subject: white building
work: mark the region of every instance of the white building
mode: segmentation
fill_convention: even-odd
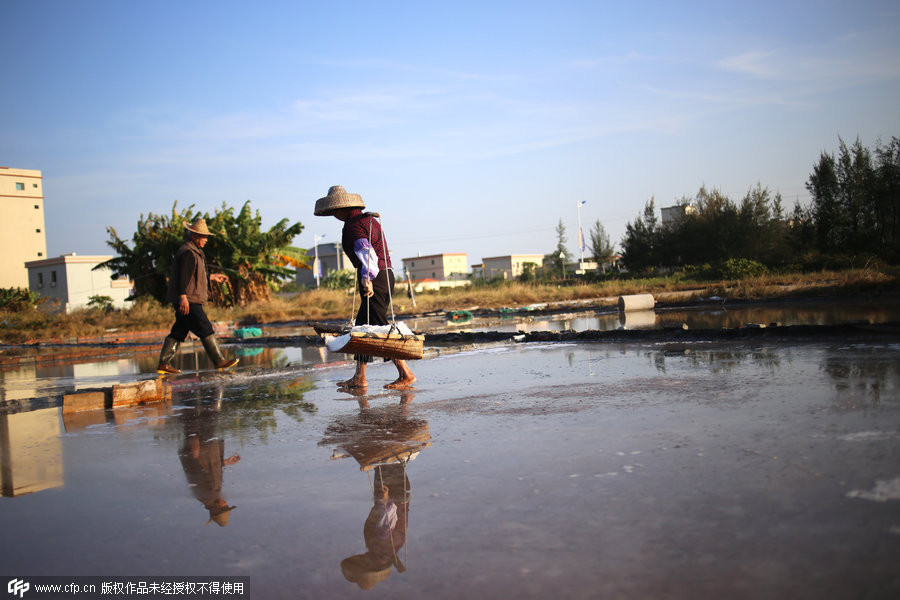
[[[86,307],[92,296],[106,296],[112,299],[113,307],[124,308],[131,292],[132,284],[128,279],[113,280],[111,270],[107,268],[93,270],[96,266],[114,257],[110,256],[81,256],[71,253],[54,258],[25,262],[28,274],[28,288],[44,297],[58,300],[63,311],[67,313],[76,308]]]
[[[544,259],[544,254],[519,254],[485,258],[482,259],[481,276],[489,280],[498,277],[505,279],[514,279],[523,273],[525,264],[533,264],[536,270],[542,267]]]
[[[28,287],[28,272],[25,266],[26,261],[39,260],[46,257],[46,237],[44,221],[44,202],[41,171],[0,167],[0,288],[18,287],[23,288]]]
[[[427,279],[432,279],[440,281],[461,280],[467,280],[468,262],[468,257],[466,253],[442,253],[430,255],[411,257],[402,259],[404,270],[408,273],[410,278],[415,281]]]

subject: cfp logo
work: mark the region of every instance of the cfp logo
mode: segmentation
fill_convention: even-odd
[[[9,581],[7,588],[8,592],[14,596],[18,595],[20,599],[23,597],[25,592],[29,590],[31,586],[29,583],[19,579],[13,579]]]

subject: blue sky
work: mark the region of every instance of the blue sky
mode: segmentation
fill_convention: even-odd
[[[900,134],[900,5],[896,2],[453,2],[166,2],[1,0],[4,27],[0,50],[7,68],[0,103],[0,165],[43,170],[48,253],[107,254],[107,225],[129,239],[141,213],[169,211],[174,201],[212,212],[223,203],[238,207],[249,199],[268,227],[284,217],[305,225],[295,245],[311,247],[314,234],[336,242],[341,223],[312,215],[314,201],[337,183],[362,196],[370,209],[381,212],[394,259],[443,252],[467,252],[471,264],[483,257],[514,253],[546,253],[555,248],[558,220],[566,225],[570,250],[577,253],[577,203],[583,199],[583,230],[599,219],[616,244],[651,196],[660,208],[707,186],[738,200],[757,183],[783,195],[786,208],[808,200],[805,183],[821,151],[835,151],[839,137],[869,146]]]

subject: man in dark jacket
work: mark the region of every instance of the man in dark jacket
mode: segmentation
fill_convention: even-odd
[[[206,315],[203,307],[208,299],[208,281],[227,282],[228,278],[223,273],[208,275],[203,248],[211,235],[204,218],[197,218],[192,225],[185,225],[191,237],[176,253],[168,285],[166,301],[173,304],[175,311],[175,322],[169,334],[165,339],[160,355],[157,372],[161,374],[176,374],[181,372],[171,364],[180,344],[185,340],[189,332],[197,335],[216,369],[229,369],[238,363],[238,358],[226,359],[219,348],[213,328]]]

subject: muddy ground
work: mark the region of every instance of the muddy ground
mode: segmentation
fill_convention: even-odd
[[[179,360],[185,374],[167,379],[174,389],[173,403],[62,415],[58,400],[69,391],[154,376],[157,344],[101,344],[23,348],[3,355],[18,362],[2,365],[4,399],[0,408],[0,531],[0,574],[15,578],[77,574],[95,578],[230,578],[244,582],[248,598],[763,598],[900,598],[900,325],[862,319],[833,325],[756,325],[728,329],[668,327],[640,330],[449,332],[429,334],[425,359],[411,363],[419,380],[411,391],[389,391],[380,387],[397,376],[389,362],[369,366],[370,388],[349,393],[336,385],[353,372],[345,356],[327,354],[317,337],[301,333],[230,341],[227,350],[243,357],[234,373],[206,372],[201,349],[186,345]]]
[[[388,362],[370,366],[370,389],[349,395],[335,385],[351,373],[351,364],[286,360],[292,348],[269,348],[265,364],[248,361],[232,375],[187,373],[174,379],[174,404],[71,418],[53,407],[3,414],[7,434],[6,472],[33,489],[0,499],[0,527],[4,532],[0,572],[10,576],[58,574],[245,577],[252,598],[497,598],[897,598],[900,589],[900,336],[884,327],[879,334],[854,326],[820,337],[805,334],[790,344],[771,331],[752,330],[740,339],[669,339],[686,332],[658,332],[664,339],[559,340],[529,343],[493,342],[415,362],[416,389],[401,393],[380,388],[396,375]],[[214,471],[218,494],[231,509],[222,527],[204,504],[209,485],[199,481],[189,459],[194,439],[221,457]],[[386,501],[372,491],[383,479],[391,490]],[[44,435],[16,437],[26,426]]]

